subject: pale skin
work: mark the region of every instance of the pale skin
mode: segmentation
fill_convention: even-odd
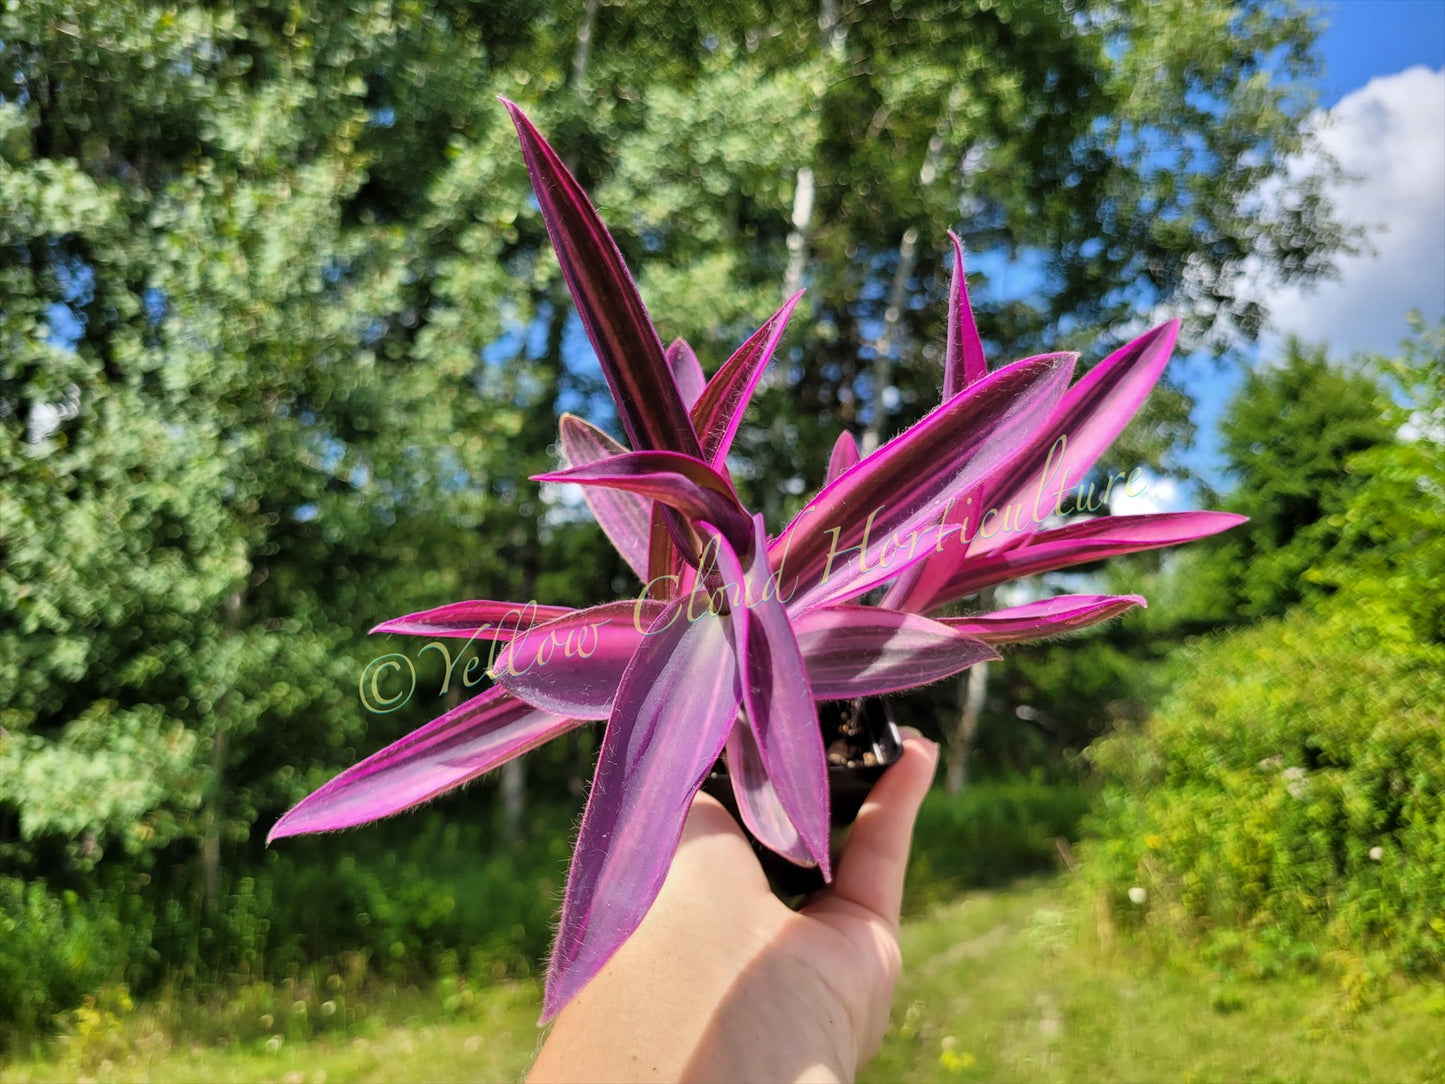
[[[834,882],[796,913],[773,896],[752,851],[732,818],[715,800],[700,794],[694,801],[674,863],[660,895],[641,926],[596,978],[560,1013],[529,1076],[529,1081],[847,1081],[878,1051],[887,1023],[893,989],[901,968],[898,934],[899,907],[913,824],[938,762],[938,746],[906,730],[903,757],[885,772],[861,810],[837,865]]]

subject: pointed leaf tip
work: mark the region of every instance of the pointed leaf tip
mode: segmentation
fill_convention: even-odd
[[[856,441],[850,432],[844,430],[837,439],[831,454],[826,474],[825,484],[830,484],[835,481],[861,460],[861,454]]]
[[[618,247],[580,184],[520,108],[503,99],[516,128],[534,191],[563,274],[616,403],[620,418],[634,449],[669,450],[696,456],[700,450],[684,403],[667,362],[663,347]]]
[[[1117,617],[1135,607],[1144,608],[1148,605],[1142,596],[1061,595],[1005,609],[964,617],[942,619],[942,624],[989,644],[1016,643],[1056,636],[1080,630]]]
[[[578,725],[579,721],[540,711],[520,701],[501,687],[491,688],[339,774],[284,814],[268,835],[268,840],[357,826],[406,810],[460,785]]]
[[[666,348],[665,356],[685,406],[691,411],[706,386],[706,379],[697,355],[686,341],[679,337]]]
[[[950,230],[948,235],[954,248],[955,260],[949,303],[943,391],[943,399],[947,400],[988,375],[986,358],[967,291],[964,253],[962,243],[957,234]]]
[[[899,601],[898,605],[916,611],[929,611],[998,583],[1093,562],[1120,555],[1186,543],[1228,530],[1244,522],[1246,517],[1226,512],[1199,511],[1091,518],[1028,535],[1024,546],[982,555],[969,554],[961,561],[956,553],[948,557],[937,585]]]
[[[704,459],[717,469],[724,465],[734,437],[761,377],[775,351],[793,311],[804,292],[800,290],[791,297],[751,336],[744,342],[708,383],[691,409],[691,420],[702,447]]]

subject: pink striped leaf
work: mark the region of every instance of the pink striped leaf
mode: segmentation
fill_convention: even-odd
[[[860,461],[861,455],[856,441],[852,434],[845,430],[838,437],[832,450],[826,474],[825,484],[833,482]]]
[[[662,612],[663,603],[640,600],[633,602],[612,602],[576,612],[544,625],[537,626],[516,637],[497,653],[489,674],[520,700],[544,710],[581,719],[605,719],[611,714],[615,696],[625,670],[640,645],[646,631]]]
[[[690,411],[702,393],[706,385],[706,379],[697,355],[685,340],[677,338],[668,347],[665,352],[666,359],[684,405]]]
[[[723,582],[734,589],[731,617],[743,679],[743,699],[746,721],[772,789],[807,851],[821,868],[825,881],[831,877],[829,846],[830,807],[826,756],[804,661],[786,609],[773,591],[771,570],[767,562],[765,529],[761,515],[754,517],[754,557],[747,572],[725,538],[718,534],[717,555]]]
[[[695,621],[686,620],[686,599],[670,602],[644,638],[625,674],[605,731],[594,779],[574,851],[556,939],[545,983],[543,1021],[552,1018],[604,965],[641,922],[657,896],[674,855],[692,799],[724,747],[741,702],[737,660],[728,618],[704,611]]]
[[[945,355],[945,370],[942,397],[945,401],[987,376],[987,362],[968,296],[962,244],[956,234],[950,231],[949,237],[954,249],[955,258],[948,312],[948,326]]]
[[[652,502],[634,493],[599,487],[583,487],[583,495],[595,519],[615,548],[641,580],[647,581],[648,543],[652,508]],[[568,467],[583,467],[626,453],[627,449],[601,430],[575,415],[564,413],[560,420],[560,436],[562,448]]]
[[[829,601],[845,601],[897,576],[907,564],[879,565],[875,550],[889,539],[927,530],[941,518],[951,495],[972,486],[1005,468],[1029,435],[1047,418],[1065,389],[1075,358],[1071,353],[1034,358],[991,375],[940,406],[921,421],[824,487],[770,546],[771,564],[781,572],[790,604],[795,610]]]
[[[738,502],[727,479],[699,459],[670,452],[647,451],[625,453],[581,467],[535,476],[536,481],[573,483],[614,488],[637,494],[674,509],[691,522],[712,522],[724,531],[735,548],[749,549],[752,543],[752,521]],[[694,560],[700,548],[693,533],[676,527],[675,519],[667,524],[675,542],[686,554],[691,547]]]
[[[1106,516],[1031,535],[1026,546],[982,556],[955,557],[951,572],[926,602],[929,609],[969,596],[989,586],[1031,575],[1099,561],[1105,558],[1185,543],[1216,534],[1245,522],[1247,517],[1225,512],[1199,511],[1127,516]],[[945,547],[945,551],[957,554],[960,547]]]
[[[1041,428],[1025,453],[989,485],[983,507],[1001,509],[1016,505],[1024,507],[1039,526],[1055,505],[1059,491],[1080,482],[1135,415],[1163,373],[1178,334],[1179,323],[1173,319],[1128,343],[1096,366],[1066,393],[1047,425]],[[1019,547],[1025,536],[1018,532],[1000,532],[988,539],[977,535],[969,550],[980,554]]]
[[[716,469],[723,469],[734,437],[763,372],[772,357],[792,312],[802,295],[801,291],[792,297],[749,338],[715,374],[691,410],[691,420],[702,447],[703,458]]]
[[[1062,595],[984,614],[940,619],[943,625],[987,643],[996,644],[1030,641],[1075,631],[1113,618],[1135,607],[1147,607],[1147,601],[1141,596],[1077,595]]]
[[[581,721],[542,711],[520,701],[503,688],[493,687],[349,768],[294,806],[273,826],[267,841],[305,833],[336,830],[363,824],[398,813],[463,784],[521,754],[581,725]]]
[[[572,613],[571,608],[524,603],[484,600],[471,600],[453,603],[382,622],[370,630],[371,634],[392,633],[421,636],[508,641],[519,631]]]
[[[976,663],[1000,657],[991,647],[942,623],[914,614],[857,605],[837,605],[815,608],[792,616],[793,627],[806,662],[812,693],[817,701],[876,696],[928,684],[959,672]]]
[[[664,450],[697,456],[700,448],[655,329],[618,248],[583,189],[518,106],[502,98],[514,122],[537,201],[564,276],[616,404],[622,425],[634,448]]]
[[[755,838],[771,850],[800,866],[811,867],[817,864],[786,812],[765,767],[751,728],[746,725],[734,725],[725,748],[729,779],[741,819]]]

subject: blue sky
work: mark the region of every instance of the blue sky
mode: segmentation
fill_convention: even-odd
[[[1346,93],[1361,88],[1374,76],[1394,74],[1417,64],[1439,70],[1445,63],[1445,0],[1334,0],[1321,6],[1329,23],[1318,45],[1326,67],[1321,103],[1327,107],[1336,104]]]
[[[1273,315],[1256,355],[1259,365],[1277,356],[1285,334],[1325,346],[1334,358],[1392,350],[1407,333],[1407,314],[1414,308],[1428,321],[1445,317],[1445,0],[1334,0],[1321,5],[1328,23],[1317,46],[1325,64],[1320,104],[1327,113],[1320,141],[1359,182],[1332,191],[1341,218],[1367,227],[1370,252],[1340,260],[1340,279],[1307,291],[1260,282],[1257,291]],[[1220,417],[1241,376],[1238,369],[1222,369],[1201,357],[1177,357],[1175,374],[1196,398],[1197,445],[1180,460],[1219,483],[1215,434]],[[1151,497],[1166,507],[1186,507],[1189,497],[1162,480]]]

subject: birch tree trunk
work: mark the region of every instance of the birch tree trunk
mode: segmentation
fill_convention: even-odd
[[[959,708],[953,731],[948,735],[944,753],[945,767],[945,786],[948,793],[957,794],[968,782],[968,766],[987,694],[989,663],[985,661],[971,666],[959,680]],[[987,610],[993,607],[995,588],[987,588],[981,593],[979,603],[981,609]]]
[[[884,392],[891,384],[893,363],[892,354],[906,299],[907,284],[916,265],[918,230],[911,226],[904,233],[900,242],[897,262],[881,331],[871,344],[875,354],[872,379],[872,392],[875,402],[873,413],[862,439],[861,450],[864,456],[877,449],[882,439],[882,428],[886,413],[883,398]],[[919,175],[919,184],[925,186],[935,181],[941,167],[945,139],[960,100],[956,89],[950,96],[948,107],[940,118],[930,141]]]
[[[989,663],[985,661],[971,666],[960,680],[959,691],[960,708],[954,729],[946,745],[945,754],[945,783],[947,794],[957,794],[967,783],[968,763],[982,710],[986,699]]]
[[[911,226],[906,230],[900,243],[897,263],[881,332],[871,345],[875,353],[872,376],[874,408],[862,440],[861,449],[863,455],[871,454],[881,443],[882,423],[886,413],[884,394],[892,379],[892,352],[904,303],[908,279],[911,277],[916,261],[918,230]]]

